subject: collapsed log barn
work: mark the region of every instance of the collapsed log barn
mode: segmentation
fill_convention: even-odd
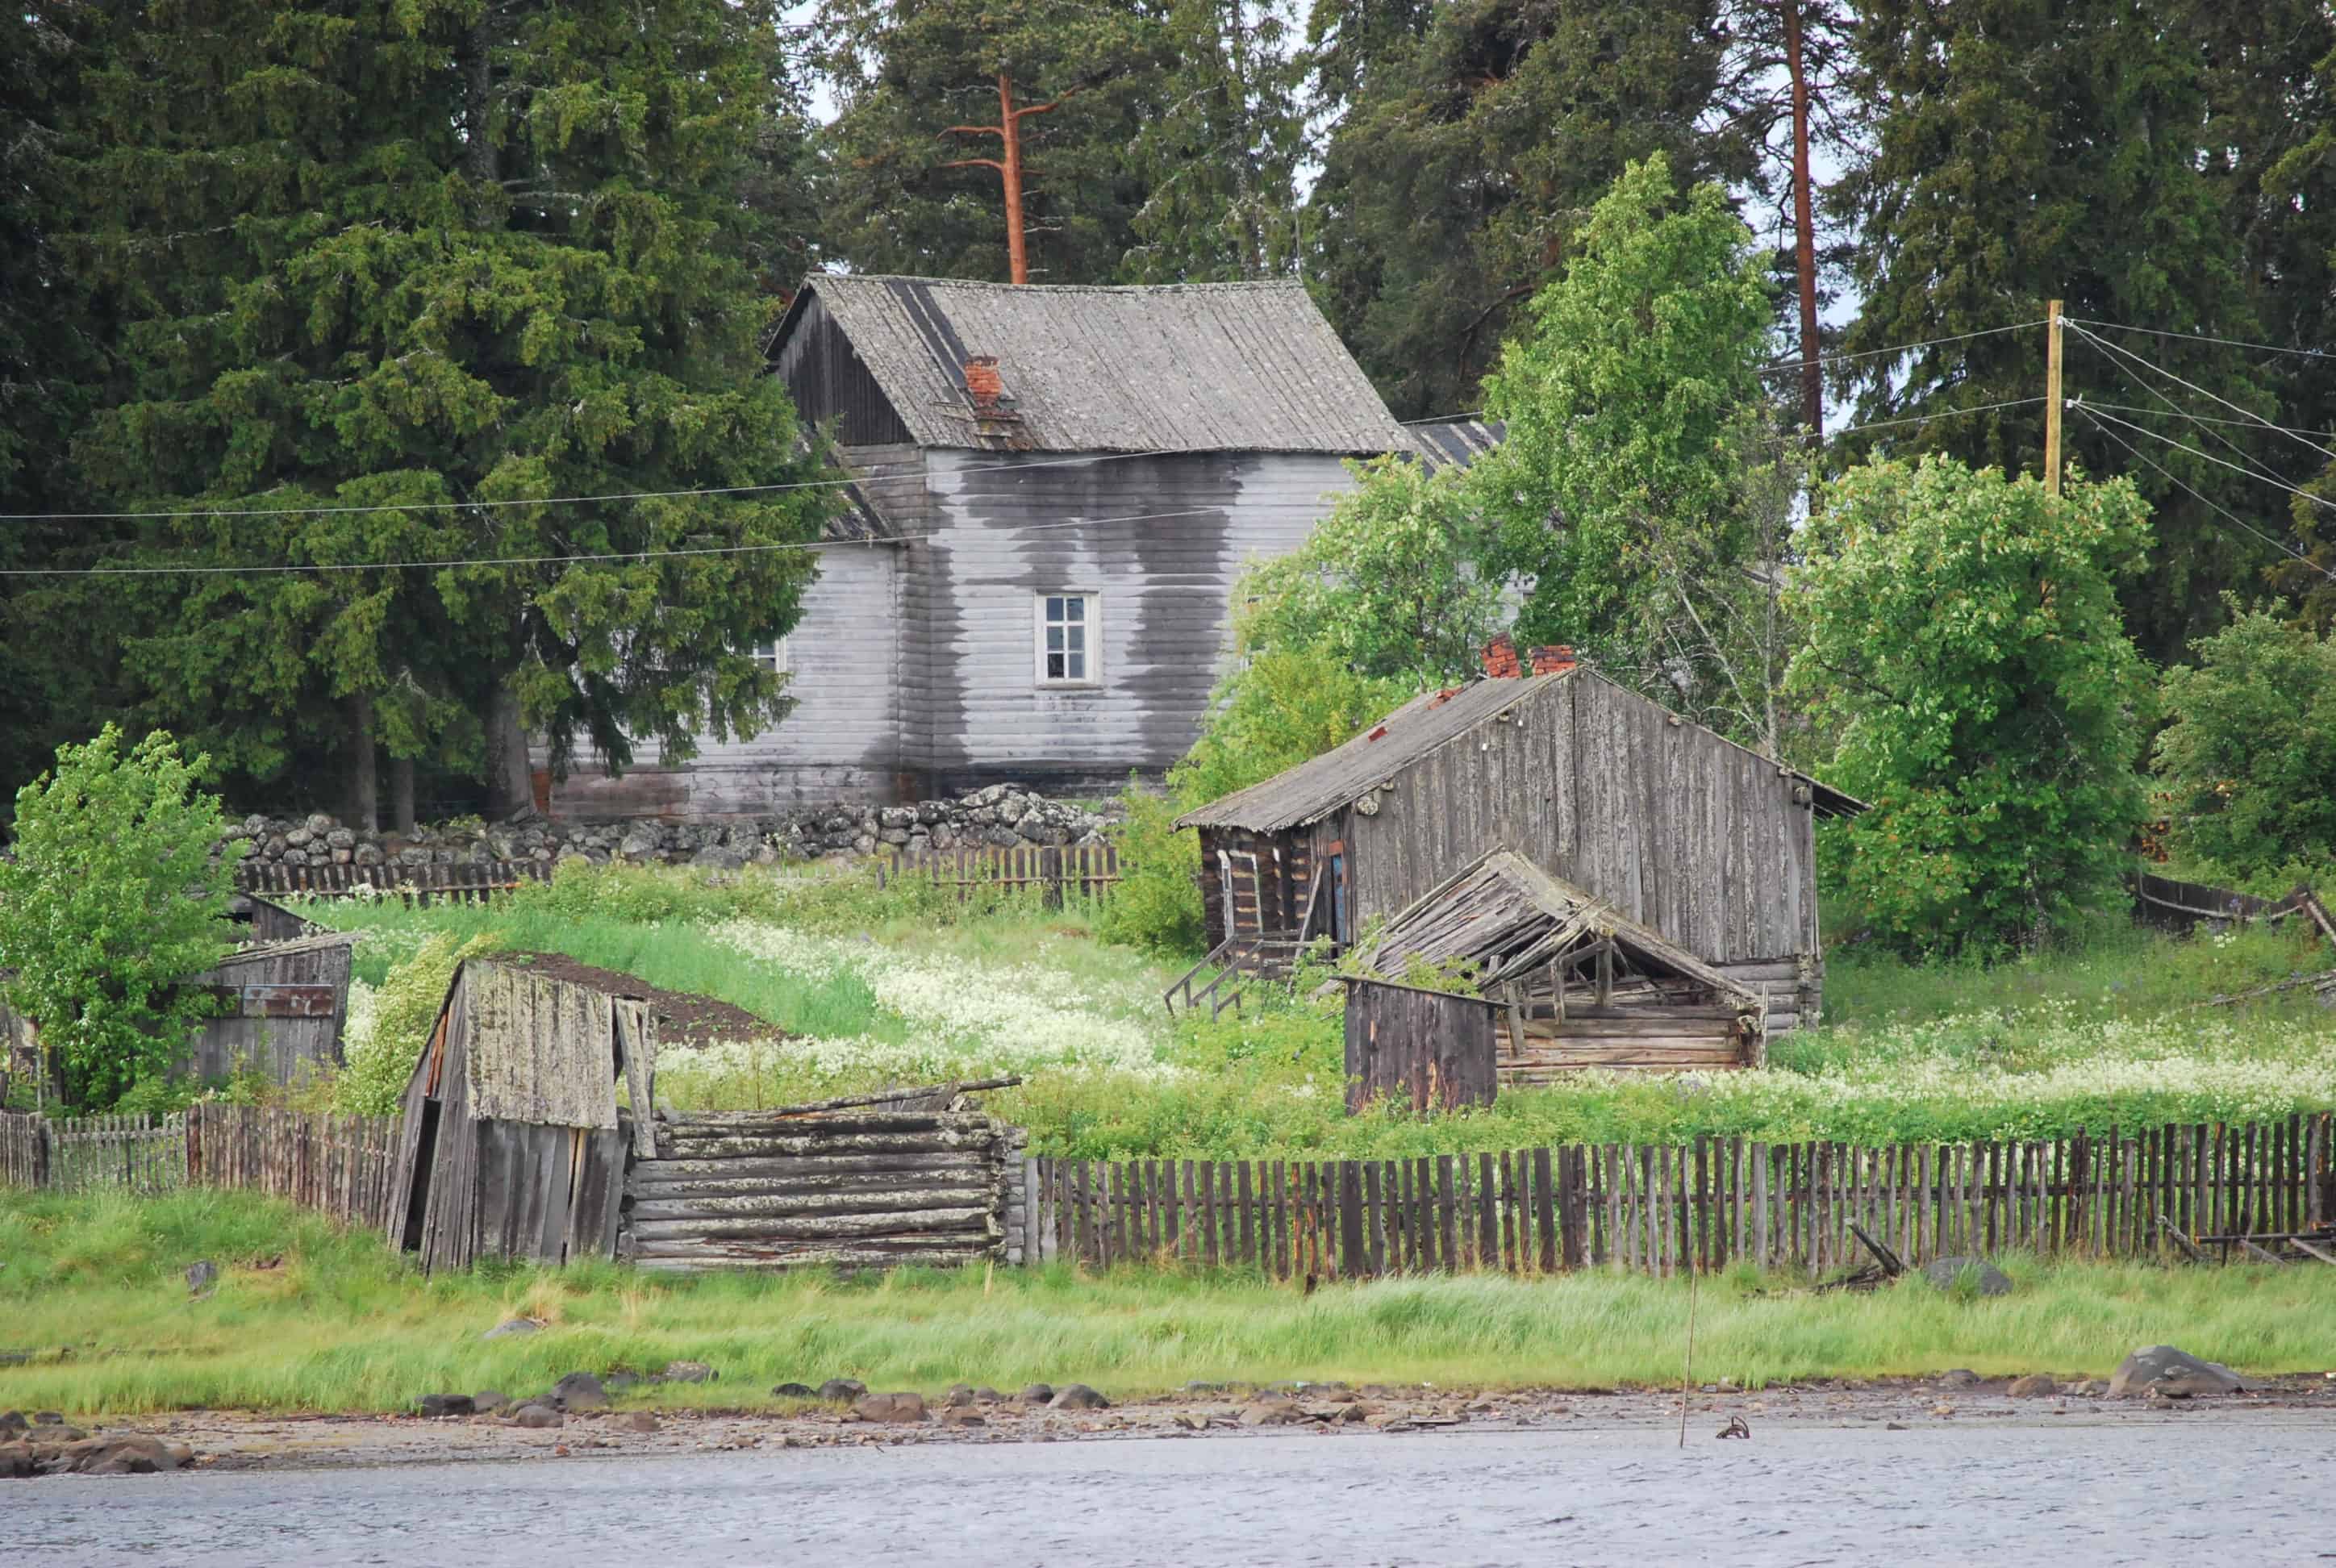
[[[550,1262],[615,1255],[628,1145],[653,1153],[647,1122],[620,1113],[615,1089],[621,1077],[632,1106],[652,1105],[656,1042],[652,1017],[641,1002],[511,963],[472,959],[459,969],[407,1086],[388,1231],[390,1239],[433,1271],[464,1269],[482,1256]]]
[[[1507,849],[1767,1000],[1767,1029],[1788,1030],[1820,1009],[1822,974],[1815,878],[1814,819],[1858,813],[1858,801],[1690,722],[1574,663],[1565,649],[1536,649],[1529,670],[1503,638],[1487,650],[1487,677],[1459,687],[1423,694],[1335,750],[1179,818],[1200,833],[1211,962],[1229,972],[1279,973],[1298,944],[1321,935],[1348,947],[1375,921],[1396,915],[1492,850]]]
[[[1379,1094],[1397,1093],[1418,1107],[1491,1101],[1496,1086],[1544,1085],[1568,1070],[1592,1067],[1673,1071],[1758,1066],[1765,1058],[1766,1004],[1762,997],[1601,901],[1548,875],[1512,851],[1488,853],[1387,922],[1357,957],[1358,974],[1348,978],[1346,1026],[1349,1109]],[[1448,983],[1465,976],[1465,994],[1406,984],[1415,975]]]

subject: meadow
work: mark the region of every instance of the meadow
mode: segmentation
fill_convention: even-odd
[[[368,933],[357,950],[359,979],[376,986],[435,933],[512,950],[546,950],[734,1002],[773,1024],[772,1036],[665,1054],[659,1095],[677,1108],[752,1109],[895,1084],[1017,1073],[1026,1082],[990,1099],[994,1109],[1030,1127],[1037,1152],[1076,1157],[1339,1155],[1393,1157],[1580,1141],[1667,1141],[1702,1133],[1877,1143],[2029,1137],[2190,1121],[2237,1121],[2336,1107],[2336,1020],[2304,999],[2212,1008],[2204,999],[2329,965],[2329,955],[2296,927],[2178,940],[2104,920],[2073,945],[1996,964],[1911,965],[1847,946],[1830,953],[1824,1027],[1776,1039],[1766,1071],[1669,1076],[1590,1072],[1552,1089],[1505,1093],[1494,1106],[1426,1119],[1386,1109],[1344,1115],[1339,1020],[1317,976],[1250,998],[1240,1014],[1170,1019],[1159,992],[1186,961],[1149,957],[1094,940],[1094,905],[1044,910],[1034,898],[999,894],[960,904],[953,895],[826,868],[713,878],[683,871],[569,868],[554,882],[489,905],[318,902],[312,917]],[[371,1041],[361,994],[352,1051],[413,1048],[404,1041]]]
[[[1589,1272],[1527,1281],[1486,1276],[1406,1279],[1302,1290],[1241,1274],[1164,1269],[901,1271],[844,1281],[824,1272],[647,1277],[602,1262],[554,1271],[506,1267],[425,1279],[373,1237],[339,1232],[315,1214],[249,1194],[202,1193],[145,1200],[0,1193],[0,1348],[28,1358],[0,1368],[0,1407],[128,1415],[179,1407],[357,1413],[407,1410],[423,1392],[540,1389],[569,1370],[656,1369],[678,1358],[709,1362],[721,1381],[637,1391],[625,1401],[676,1407],[787,1407],[769,1388],[846,1375],[883,1388],[1085,1381],[1121,1398],[1173,1390],[1191,1380],[1428,1382],[1448,1388],[1652,1387],[1676,1381],[1689,1311],[1693,1310],[1698,1375],[1755,1388],[1810,1378],[1930,1375],[1947,1369],[2102,1377],[2135,1345],[2175,1341],[2253,1375],[2323,1370],[2336,1333],[2336,1297],[2314,1268],[2174,1269],[2002,1258],[2016,1293],[1987,1300],[1910,1281],[1870,1295],[1812,1293],[1743,1269],[1701,1282],[1692,1306],[1687,1281]],[[180,1271],[199,1257],[221,1267],[216,1293],[192,1300]],[[483,1340],[487,1329],[521,1313],[548,1323],[537,1335]]]

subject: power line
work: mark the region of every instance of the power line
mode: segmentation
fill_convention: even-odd
[[[1947,408],[1914,415],[1838,427],[1825,432],[1825,440],[1859,432],[1910,424],[1919,424],[1936,420],[2033,404],[2047,401],[2041,394],[1958,408]],[[1767,439],[1767,444],[1788,444],[1804,443],[1806,438],[1805,433],[1789,433]]]
[[[2146,383],[2117,359],[2111,357],[2107,361],[2124,379],[2154,398],[2177,417],[2197,420],[2206,433],[2249,465],[2249,471],[2268,478],[2274,482],[2283,482],[2269,465],[2175,402],[2162,391]],[[2156,410],[2139,410],[2146,414],[2156,414]],[[2243,426],[2245,422],[2230,422]],[[2087,336],[2079,333],[2080,341]]]
[[[2105,425],[2095,415],[2092,407],[2079,399],[2071,401],[2071,407],[2087,418],[2099,432],[2208,508],[2291,560],[2336,581],[2336,571],[2321,566],[2283,541],[2251,525],[2226,508],[2210,499]]]
[[[2187,454],[2225,468],[2326,508],[2336,511],[2336,502],[2314,494],[2279,480],[2234,464],[2198,449],[2188,446],[2171,437],[2110,414],[2098,416],[2171,446]],[[2090,417],[2093,411],[2079,400],[2072,400],[2071,406],[2083,407]]]
[[[2079,336],[2113,354],[2130,360],[2153,373],[2211,400],[2244,416],[2265,428],[2287,433],[2290,438],[2327,458],[2336,459],[2336,451],[2286,431],[2240,404],[2210,391],[2128,350],[2111,343],[2081,326],[2076,326]]]
[[[2117,330],[2145,334],[2164,338],[2197,341],[2261,352],[2285,355],[2318,360],[2336,360],[2336,356],[2317,349],[2291,347],[2254,343],[2201,334],[2178,332],[2104,321],[2082,320],[2063,316],[2068,324],[2107,327]]]
[[[756,485],[539,498],[509,498],[487,500],[364,503],[336,503],[291,507],[41,513],[0,513],[0,521],[132,521],[326,515],[361,512],[465,511],[515,507],[557,506],[751,494],[847,487],[865,482],[858,477],[848,477]],[[1171,450],[1103,453],[1019,463],[993,463],[976,466],[964,472],[1005,472],[1092,464],[1133,458],[1179,455]]]
[[[2169,404],[2169,410],[2195,424],[2251,428],[2265,427],[2261,421],[2201,415],[2174,407]],[[2155,416],[2167,411],[2131,405],[2091,402],[2088,406],[2147,416]],[[2336,433],[2273,425],[2266,427],[2280,432],[2321,440],[2336,441]],[[2136,384],[2143,385],[2145,390],[2151,390],[2136,380]]]
[[[2034,320],[1883,348],[1819,357],[1815,363],[1821,368],[1826,365],[1885,355],[1901,355],[1924,348],[2048,325],[2044,317]],[[1791,360],[1762,367],[1758,373],[1765,375],[1800,371],[1808,367],[1806,360]]]
[[[942,538],[946,530],[922,533],[882,536],[862,540],[829,540],[764,544],[500,558],[467,558],[344,563],[283,563],[241,566],[154,566],[75,568],[26,568],[0,570],[0,577],[99,577],[223,576],[569,564],[756,554],[840,549],[862,549]],[[1051,522],[1022,524],[998,532],[1021,532],[1216,515],[1213,508],[1110,517],[1068,519]]]

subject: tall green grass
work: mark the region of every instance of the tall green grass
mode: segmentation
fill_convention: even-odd
[[[657,1369],[676,1358],[709,1361],[720,1382],[658,1388],[657,1402],[710,1408],[769,1405],[774,1383],[854,1376],[874,1386],[933,1390],[959,1380],[1012,1389],[1030,1381],[1085,1381],[1120,1398],[1173,1389],[1190,1380],[1319,1378],[1476,1387],[1659,1385],[1677,1377],[1689,1304],[1685,1283],[1596,1272],[1533,1281],[1482,1277],[1396,1281],[1302,1291],[1251,1277],[1126,1269],[1093,1278],[1065,1270],[900,1273],[847,1282],[823,1274],[657,1278],[607,1265],[421,1278],[380,1245],[268,1199],[193,1193],[161,1201],[0,1196],[0,1348],[33,1351],[31,1363],[0,1368],[0,1406],[103,1416],[193,1407],[363,1412],[404,1409],[422,1393],[485,1388],[531,1394],[569,1370]],[[2054,1265],[2009,1257],[2015,1294],[1997,1300],[1961,1300],[1913,1281],[1869,1296],[1787,1292],[1791,1281],[1740,1272],[1705,1283],[1695,1309],[1698,1373],[1757,1388],[1776,1381],[1933,1373],[1949,1368],[2103,1376],[2135,1346],[2166,1341],[2255,1374],[2322,1369],[2336,1341],[2336,1294],[2313,1270]],[[224,1279],[210,1300],[190,1300],[179,1271],[199,1258],[220,1263]],[[551,1320],[540,1335],[483,1341],[484,1330],[520,1311]]]

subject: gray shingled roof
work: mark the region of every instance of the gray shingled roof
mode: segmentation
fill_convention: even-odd
[[[1465,468],[1500,443],[1505,434],[1504,423],[1471,416],[1406,422],[1406,425],[1431,471],[1455,465]]]
[[[1416,450],[1299,283],[1274,282],[1130,287],[1014,286],[956,280],[818,274],[809,278],[792,315],[813,295],[824,304],[920,445],[1064,452],[1242,451],[1359,454]],[[973,355],[995,355],[1007,402],[1011,443],[977,432],[963,365]]]
[[[1176,827],[1222,827],[1271,833],[1321,820],[1447,742],[1471,730],[1546,683],[1576,678],[1601,678],[1577,667],[1552,674],[1509,678],[1481,678],[1451,693],[1425,692],[1342,745],[1259,784],[1227,795],[1179,817]],[[1867,809],[1864,803],[1797,771],[1792,775],[1811,786],[1818,815],[1854,815]]]
[[[1231,827],[1270,833],[1320,820],[1453,738],[1468,732],[1545,683],[1572,678],[1574,670],[1543,676],[1479,679],[1445,696],[1439,692],[1423,693],[1344,745],[1261,783],[1223,797],[1179,819],[1176,826]]]

